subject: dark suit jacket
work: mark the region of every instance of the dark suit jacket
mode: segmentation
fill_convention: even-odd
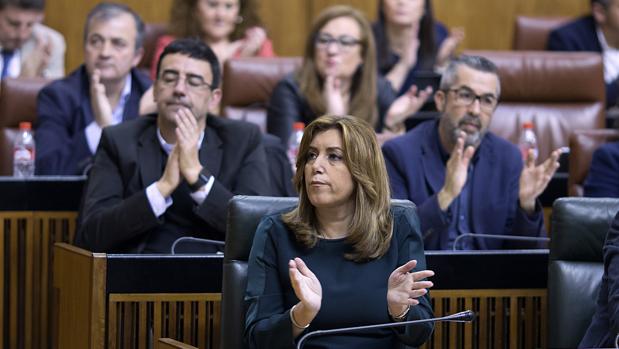
[[[584,196],[591,197],[610,197],[619,198],[619,142],[614,142],[603,145],[594,152],[590,169],[587,177],[584,183]]]
[[[91,164],[92,154],[88,146],[84,130],[94,119],[91,107],[89,78],[84,65],[63,79],[52,82],[40,91],[38,96],[37,105],[38,123],[35,134],[35,139],[37,147],[36,160],[36,173],[40,175],[77,175],[82,174],[85,168]],[[131,93],[124,110],[123,120],[133,119],[139,115],[139,104],[141,96],[151,85],[151,81],[147,76],[135,69],[131,69],[132,81]]]
[[[601,53],[602,49],[596,33],[597,28],[593,16],[589,15],[575,20],[564,25],[552,31],[549,36],[547,44],[547,49],[553,51],[588,51]],[[607,108],[617,104],[619,97],[619,79],[606,84],[606,98]]]
[[[165,237],[192,235],[204,238],[223,240],[225,236],[227,207],[228,201],[234,194],[257,195],[271,195],[266,159],[259,129],[248,123],[208,116],[204,139],[199,155],[200,161],[216,179],[209,195],[199,207],[191,201],[188,206],[189,210],[179,212],[189,224],[180,226],[171,214],[175,207],[183,202],[177,199],[191,200],[187,186],[184,182],[173,194],[183,194],[182,190],[185,185],[184,197],[174,197],[173,203],[159,219],[155,216],[148,201],[145,189],[161,177],[167,160],[156,135],[156,116],[146,116],[104,129],[101,140],[89,178],[83,205],[80,213],[81,221],[75,243],[93,251],[110,252],[141,252],[145,249],[168,253],[173,239]],[[152,247],[153,241],[165,241],[171,244],[161,243]]]
[[[448,245],[448,236],[449,220],[445,218],[438,204],[437,195],[445,181],[445,164],[442,160],[438,146],[438,121],[427,121],[403,135],[384,143],[383,150],[391,185],[393,198],[412,200],[417,206],[426,250],[446,249]],[[534,217],[529,217],[519,206],[518,192],[520,175],[523,166],[519,150],[509,142],[488,132],[477,150],[478,159],[472,180],[471,197],[471,233],[513,235],[540,236],[543,232],[543,217],[538,206]],[[506,241],[492,239],[476,239],[480,249],[498,249],[518,246]]]
[[[579,345],[579,348],[596,348],[605,347],[607,348],[615,346],[615,338],[619,333],[619,212],[615,217],[607,235],[604,247],[604,272],[598,296],[596,310],[591,323],[584,337]]]

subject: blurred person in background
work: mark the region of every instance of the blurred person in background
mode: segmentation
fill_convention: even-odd
[[[405,119],[419,110],[431,93],[431,88],[420,91],[413,85],[404,95],[398,97],[389,82],[378,74],[376,66],[376,52],[371,27],[361,12],[349,6],[333,6],[322,11],[315,20],[305,45],[305,51],[302,65],[299,70],[286,76],[277,84],[272,93],[268,108],[267,119],[267,131],[279,137],[284,144],[288,143],[293,123],[299,121],[308,124],[322,114],[344,115],[351,114],[367,122],[375,128],[381,142],[403,132]]]
[[[379,4],[378,19],[372,27],[376,42],[378,71],[387,78],[399,95],[406,93],[415,82],[419,72],[431,72],[443,70],[459,44],[464,38],[464,28],[454,28],[450,34],[446,27],[437,21],[433,15],[431,0],[381,0]]]

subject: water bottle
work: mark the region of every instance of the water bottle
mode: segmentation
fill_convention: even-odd
[[[31,128],[32,127],[30,122],[19,122],[19,133],[14,141],[13,162],[13,177],[24,178],[34,176],[35,168],[35,144]]]
[[[303,132],[305,125],[303,122],[295,122],[293,125],[293,131],[291,135],[289,140],[287,152],[289,160],[292,166],[294,171],[296,171],[296,160],[299,149],[303,135]]]
[[[529,150],[533,150],[534,155],[534,159],[537,159],[538,153],[538,147],[536,138],[535,134],[533,130],[533,123],[529,121],[530,122],[524,122],[523,125],[522,131],[520,135],[519,143],[519,147],[522,155],[523,161],[527,162],[526,161],[529,151]]]

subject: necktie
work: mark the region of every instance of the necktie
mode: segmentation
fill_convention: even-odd
[[[0,79],[4,79],[8,74],[8,70],[10,63],[11,60],[14,54],[14,51],[3,50],[1,54],[3,63],[2,70],[0,74]]]

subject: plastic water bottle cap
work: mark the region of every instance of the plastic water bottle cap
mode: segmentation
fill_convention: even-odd
[[[302,122],[295,122],[293,125],[293,130],[302,130],[300,131],[304,130],[305,126],[306,125]]]
[[[31,130],[32,127],[31,122],[20,122],[19,125],[19,129],[22,130]]]
[[[529,121],[523,123],[523,128],[528,129],[533,129],[534,125],[533,126],[533,122]]]

